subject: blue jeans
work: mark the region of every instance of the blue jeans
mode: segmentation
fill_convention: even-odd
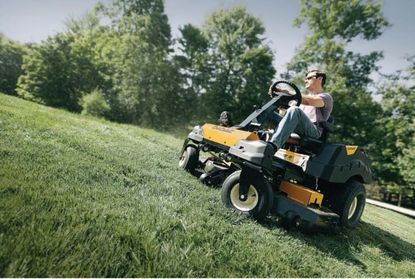
[[[282,117],[276,114],[275,113],[273,117],[277,122],[279,117],[279,123],[276,130],[272,136],[270,141],[275,144],[279,148],[283,147],[282,146],[289,137],[291,133],[296,133],[302,136],[316,138],[320,138],[320,133],[317,127],[310,120],[307,116],[298,106],[293,106],[288,108],[284,117]]]

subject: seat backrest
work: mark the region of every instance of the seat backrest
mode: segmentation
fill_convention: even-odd
[[[335,117],[331,116],[326,120],[328,121],[320,122],[319,123],[320,127],[322,127],[323,128],[321,137],[320,138],[321,141],[325,142],[328,136],[328,133],[333,131],[335,126],[334,125],[334,118]]]
[[[227,127],[231,127],[233,124],[230,113],[227,111],[223,111],[220,115],[220,117],[218,121],[219,125],[222,126]]]

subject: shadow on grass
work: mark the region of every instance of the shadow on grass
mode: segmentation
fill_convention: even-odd
[[[284,227],[289,235],[300,239],[306,243],[315,247],[319,250],[332,256],[342,261],[346,261],[352,264],[365,268],[365,264],[355,256],[361,252],[363,247],[375,248],[382,254],[386,255],[395,261],[415,261],[415,245],[408,242],[391,233],[371,224],[362,221],[356,229],[336,228],[316,230],[312,232],[299,231],[298,229]],[[260,224],[270,229],[281,228],[283,227],[268,220]]]
[[[305,243],[312,246],[325,253],[341,261],[356,265],[364,269],[366,268],[366,264],[360,259],[371,255],[379,259],[383,256],[388,257],[396,262],[407,261],[415,262],[415,245],[402,239],[398,236],[379,227],[363,221],[354,229],[349,229],[341,227],[336,227],[316,229],[309,231],[300,230],[292,226],[291,227],[277,222],[273,216],[257,223],[270,230],[279,229],[283,229],[291,236],[301,240]],[[243,214],[238,214],[240,217],[232,221],[233,224],[240,224],[250,217]]]

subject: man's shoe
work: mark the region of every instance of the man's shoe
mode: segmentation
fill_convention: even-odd
[[[267,143],[271,146],[272,146],[274,153],[276,153],[277,152],[279,148],[274,142],[268,141]]]

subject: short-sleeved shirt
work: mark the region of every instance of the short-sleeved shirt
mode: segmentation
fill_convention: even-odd
[[[332,111],[333,107],[333,100],[330,94],[328,93],[321,93],[314,95],[322,98],[324,102],[324,106],[319,108],[317,107],[305,105],[300,105],[300,110],[301,108],[306,115],[307,115],[311,122],[315,123],[320,122],[327,121]],[[319,126],[320,133],[321,135],[321,129]]]

